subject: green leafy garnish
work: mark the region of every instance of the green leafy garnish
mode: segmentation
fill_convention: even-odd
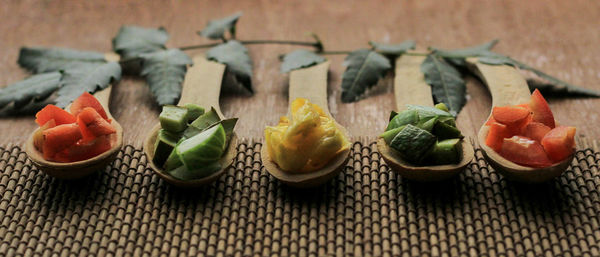
[[[385,74],[391,67],[389,60],[382,55],[374,51],[367,49],[360,49],[350,53],[346,58],[344,63],[347,67],[342,76],[342,102],[354,102],[369,88],[376,84],[379,79],[385,75]]]
[[[69,49],[59,48],[22,47],[19,54],[18,61],[17,61],[20,66],[34,73],[40,73],[65,70],[69,69],[78,68],[82,65],[93,63],[99,64],[106,63],[105,56],[101,53],[89,51],[82,51]]]
[[[379,43],[371,41],[369,43],[373,48],[376,51],[385,55],[392,56],[399,56],[412,49],[415,49],[417,43],[413,40],[407,40],[399,44],[389,44]]]
[[[109,63],[95,64],[90,64],[84,65],[79,68],[66,70],[61,81],[61,87],[58,91],[58,96],[56,100],[56,105],[59,107],[64,108],[78,97],[84,92],[94,93],[97,90],[106,88],[112,81],[120,80],[121,76],[121,66],[116,62],[107,62]]]
[[[239,12],[229,16],[219,19],[210,20],[204,29],[203,29],[197,33],[204,37],[212,39],[224,39],[225,34],[226,30],[230,32],[231,38],[235,38],[235,30],[236,24],[238,20],[243,14]]]
[[[252,78],[252,61],[245,46],[239,42],[234,40],[230,40],[225,43],[219,45],[210,49],[205,53],[208,60],[216,61],[226,65],[226,72],[232,74],[240,84],[241,83],[248,91],[253,92],[251,76]]]
[[[157,29],[134,26],[122,26],[117,35],[112,42],[113,46],[113,50],[124,58],[136,57],[141,54],[145,53],[149,53],[166,49],[165,44],[170,36],[163,27]]]
[[[530,90],[532,92],[537,89],[546,97],[548,96],[563,97],[567,95],[570,96],[578,96],[582,97],[587,96],[593,96],[600,97],[600,92],[593,90],[579,87],[575,87],[561,86],[544,82],[536,79],[527,79],[527,83]]]
[[[139,56],[143,59],[141,75],[145,77],[153,95],[159,105],[175,104],[179,100],[182,89],[182,85],[188,65],[192,64],[192,60],[184,53],[178,49],[169,49],[151,53],[142,54]]]
[[[280,68],[282,73],[286,73],[296,69],[304,68],[309,67],[323,62],[327,59],[311,51],[306,50],[302,50],[298,50],[291,52],[287,54],[283,57],[283,61]]]
[[[423,62],[421,65],[421,70],[424,74],[426,83],[432,87],[432,93],[436,100],[445,104],[449,108],[451,115],[457,115],[465,104],[466,102],[466,84],[461,77],[461,73],[453,66],[442,59],[434,55],[429,55]]]
[[[50,72],[48,73],[44,73],[31,76],[21,81],[12,84],[0,89],[0,109],[2,109],[11,103],[13,103],[12,109],[20,109],[27,105],[45,100],[54,92],[60,88],[60,80],[62,76],[61,72]]]

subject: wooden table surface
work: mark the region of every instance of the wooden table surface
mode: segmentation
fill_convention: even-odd
[[[240,10],[244,12],[238,24],[237,34],[239,39],[271,39],[310,40],[304,33],[314,32],[321,36],[327,50],[351,50],[366,47],[369,40],[384,42],[397,42],[414,38],[422,48],[431,45],[449,48],[464,47],[497,38],[501,40],[496,50],[532,65],[570,82],[590,88],[600,89],[600,1],[571,0],[567,1],[478,1],[346,1],[342,3],[331,1],[171,1],[10,1],[2,1],[0,9],[0,36],[0,85],[6,85],[22,79],[28,74],[15,63],[21,46],[57,46],[104,52],[111,51],[111,40],[122,24],[132,24],[151,27],[164,26],[170,34],[169,47],[178,47],[210,42],[196,35],[209,19],[225,16]],[[256,93],[252,96],[223,92],[221,99],[222,110],[227,117],[240,117],[236,133],[243,138],[262,139],[265,124],[275,124],[287,108],[287,75],[280,73],[278,55],[299,48],[291,46],[261,45],[249,47],[254,65],[253,83]],[[356,103],[346,104],[340,101],[340,88],[344,56],[327,56],[331,61],[329,92],[330,109],[335,118],[355,136],[375,137],[385,127],[390,110],[394,108],[391,76],[384,80],[371,91],[369,97]],[[114,88],[110,110],[125,129],[125,143],[140,147],[146,134],[157,121],[159,108],[152,100],[149,90],[142,79],[125,76]],[[578,126],[578,132],[592,138],[600,138],[599,119],[600,99],[549,99],[550,105],[560,123]],[[468,78],[468,103],[458,117],[459,126],[466,135],[473,136],[489,114],[491,101],[488,91],[473,78]],[[0,118],[0,146],[11,143],[22,144],[36,126],[32,116],[13,118]]]

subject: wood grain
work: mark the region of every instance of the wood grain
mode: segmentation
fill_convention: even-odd
[[[327,50],[349,50],[366,47],[369,40],[381,42],[398,42],[408,39],[415,39],[421,47],[432,46],[452,48],[476,44],[496,38],[500,39],[497,51],[532,65],[560,78],[585,87],[600,89],[600,48],[596,47],[600,39],[600,2],[582,0],[564,1],[520,0],[498,1],[352,1],[342,3],[317,1],[172,1],[22,1],[11,0],[2,2],[0,30],[2,37],[0,52],[0,85],[6,85],[24,78],[28,74],[15,64],[20,46],[58,46],[105,52],[111,51],[111,40],[122,24],[134,24],[152,27],[164,26],[171,35],[168,45],[174,47],[191,45],[210,42],[194,34],[210,19],[230,14],[240,10],[245,13],[238,23],[237,36],[241,39],[275,39],[310,40],[304,33],[313,32],[321,36]],[[282,113],[286,113],[288,104],[287,75],[279,74],[279,55],[299,48],[293,46],[253,45],[248,48],[253,59],[255,95],[239,94],[239,87],[230,83],[225,84],[220,103],[226,117],[240,117],[236,131],[241,138],[262,138],[265,124],[275,124]],[[329,105],[331,113],[352,135],[374,137],[385,127],[390,110],[395,108],[391,75],[371,90],[368,98],[353,104],[340,103],[340,90],[343,56],[327,56],[331,61],[329,88]],[[114,116],[125,128],[125,143],[141,146],[143,138],[156,122],[159,111],[142,79],[125,77],[114,87],[110,108]],[[560,123],[577,126],[579,133],[600,139],[600,132],[596,127],[600,120],[600,99],[550,99],[550,105]],[[456,121],[465,134],[473,137],[489,113],[491,101],[488,91],[473,78],[467,78],[469,100]],[[35,126],[33,117],[0,118],[0,146],[12,143],[22,144]],[[189,52],[190,56],[202,52]]]

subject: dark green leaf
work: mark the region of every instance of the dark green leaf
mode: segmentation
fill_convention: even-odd
[[[369,88],[376,84],[380,78],[384,76],[385,74],[391,67],[389,60],[382,55],[374,51],[367,49],[360,49],[350,53],[346,58],[344,63],[347,67],[342,77],[342,95],[341,97],[343,102],[352,102],[357,101],[362,94]]]
[[[207,59],[219,62],[224,64],[227,66],[226,71],[235,76],[236,80],[244,86],[248,91],[253,92],[251,79],[252,75],[252,61],[248,53],[247,48],[237,41],[233,40],[227,42],[219,45],[208,50],[206,54]]]
[[[116,62],[107,62],[109,63],[93,64],[89,64],[83,65],[77,68],[66,70],[61,81],[61,87],[58,91],[58,96],[56,100],[56,105],[59,107],[64,108],[84,92],[94,93],[98,90],[106,88],[112,81],[120,80],[121,76],[121,66]]]
[[[113,40],[113,50],[122,56],[122,58],[132,58],[144,53],[148,53],[166,49],[165,44],[170,36],[163,27],[157,29],[134,26],[122,26],[117,35]]]
[[[106,62],[104,55],[102,53],[59,48],[46,48],[22,47],[19,54],[18,61],[17,61],[20,66],[35,73],[40,73],[64,70],[73,68],[77,68],[83,64],[94,63],[100,64]]]
[[[495,56],[497,55],[490,50],[500,41],[496,39],[489,42],[476,46],[459,49],[449,50],[441,49],[433,47],[429,48],[437,55],[443,57],[449,62],[455,65],[460,66],[465,66],[465,62],[464,59],[470,57]]]
[[[281,65],[281,72],[284,73],[297,69],[309,67],[323,62],[327,59],[319,55],[314,52],[306,50],[297,50],[287,54],[283,58],[283,62]]]
[[[27,105],[47,99],[48,97],[60,87],[60,80],[62,76],[61,72],[51,72],[47,73],[44,73],[31,76],[23,80],[7,86],[8,87],[0,88],[0,110],[9,104],[14,103],[11,109],[20,109]]]
[[[188,65],[192,63],[192,61],[185,53],[178,49],[170,49],[151,53],[142,54],[139,56],[143,59],[141,75],[145,77],[148,84],[156,100],[159,105],[176,104],[181,95],[182,85]]]
[[[212,39],[223,39],[226,31],[229,30],[232,38],[235,38],[235,27],[238,20],[243,13],[239,12],[229,16],[225,17],[225,18],[210,20],[206,26],[202,31],[198,32],[199,35]]]
[[[445,104],[449,109],[451,114],[455,116],[458,114],[466,102],[466,85],[459,72],[456,68],[437,56],[433,55],[429,55],[421,65],[421,70],[424,74],[425,80],[432,88],[432,93],[437,101]]]
[[[567,86],[561,86],[554,84],[550,83],[546,83],[542,81],[535,79],[527,79],[527,83],[531,92],[537,89],[546,97],[564,97],[568,96],[581,97],[600,97],[600,91],[574,86],[573,85]]]
[[[394,56],[398,56],[403,54],[407,51],[413,49],[415,49],[416,43],[414,40],[407,40],[399,44],[389,44],[379,43],[371,41],[369,43],[373,48],[376,51],[385,55]]]

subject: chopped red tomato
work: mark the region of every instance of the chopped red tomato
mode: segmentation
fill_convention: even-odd
[[[545,150],[553,161],[558,162],[563,160],[573,153],[575,145],[574,137],[577,129],[573,127],[560,126],[553,129],[546,134],[541,141],[541,143]]]
[[[89,141],[80,140],[75,144],[64,150],[56,155],[63,159],[72,162],[85,160],[96,156],[101,154],[105,152],[111,148],[111,144],[110,139],[108,135],[98,137],[93,140]]]
[[[555,128],[555,120],[551,110],[548,104],[537,88],[531,95],[531,99],[529,103],[529,106],[532,112],[532,117],[533,121],[541,123],[551,128]]]
[[[512,136],[506,125],[496,122],[494,122],[489,125],[490,126],[488,134],[486,138],[486,145],[498,152],[501,150],[503,144],[504,138],[510,137]]]
[[[85,92],[77,98],[71,105],[70,107],[70,111],[74,116],[78,116],[78,115],[84,108],[89,107],[90,107],[96,110],[96,111],[100,116],[106,120],[108,120],[108,117],[104,109],[98,100],[92,95],[87,92]]]
[[[522,165],[533,167],[543,167],[550,166],[552,163],[541,144],[534,140],[525,137],[519,136],[514,136],[511,138],[505,138],[500,153],[503,157],[515,163]]]
[[[522,135],[526,137],[530,138],[539,142],[541,142],[542,138],[550,131],[551,131],[551,128],[543,124],[538,122],[533,121],[529,123],[528,123],[523,130],[523,131]]]
[[[66,149],[77,142],[78,140],[82,138],[80,130],[77,124],[71,123],[73,124],[65,124],[59,125],[55,127],[46,129],[42,132],[44,137],[44,143],[42,149],[43,155],[45,159],[52,159],[56,153],[60,152]]]
[[[76,121],[76,118],[70,113],[54,105],[48,105],[45,107],[36,114],[36,123],[40,126],[42,126],[48,122],[49,120],[54,119],[57,125],[73,123]]]
[[[99,136],[111,134],[116,132],[115,128],[103,118],[101,116],[96,110],[90,107],[85,107],[79,114],[77,117],[77,124],[79,125],[84,141],[92,140]]]

